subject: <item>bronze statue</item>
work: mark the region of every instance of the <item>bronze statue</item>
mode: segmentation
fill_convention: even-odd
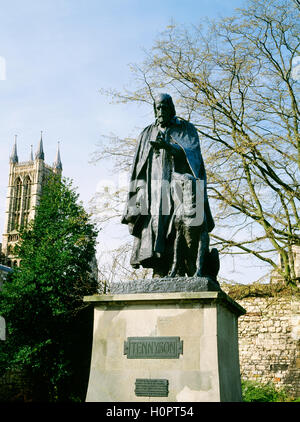
[[[208,201],[206,183],[206,174],[200,148],[197,130],[191,123],[176,117],[175,109],[171,96],[167,94],[160,94],[155,100],[154,104],[155,122],[143,130],[139,137],[131,173],[129,193],[122,223],[128,225],[130,233],[134,236],[133,250],[130,263],[134,267],[153,268],[153,277],[177,276],[204,276],[209,275],[215,278],[218,270],[218,256],[216,250],[209,251],[209,232],[215,227]]]

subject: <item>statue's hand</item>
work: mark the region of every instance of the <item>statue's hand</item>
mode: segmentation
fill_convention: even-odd
[[[150,141],[150,142],[154,149],[158,150],[159,149],[167,149],[167,146],[168,144],[165,139],[165,136],[160,130],[157,135],[155,140]]]
[[[131,224],[133,225],[136,219],[136,215],[128,215],[126,218],[126,220],[127,224]]]
[[[155,141],[150,141],[150,143],[153,147],[155,149],[165,149],[166,147],[166,142],[161,140],[157,140]]]

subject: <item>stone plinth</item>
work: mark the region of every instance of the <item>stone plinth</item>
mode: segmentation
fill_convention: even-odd
[[[110,293],[115,295],[116,294],[146,293],[158,293],[181,292],[189,292],[212,291],[221,291],[219,283],[208,277],[170,277],[147,279],[141,279],[129,281],[121,283],[112,283],[110,286]]]
[[[86,402],[126,402],[151,401],[182,402],[241,401],[240,371],[239,367],[237,318],[246,311],[219,289],[215,291],[114,294],[88,296],[83,300],[94,303],[94,334],[90,376]]]

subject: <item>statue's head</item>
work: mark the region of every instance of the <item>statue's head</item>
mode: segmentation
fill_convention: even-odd
[[[158,122],[162,127],[166,127],[169,126],[172,119],[176,114],[175,107],[171,96],[168,94],[162,93],[164,94],[160,94],[155,98],[154,105],[154,110],[155,116]]]

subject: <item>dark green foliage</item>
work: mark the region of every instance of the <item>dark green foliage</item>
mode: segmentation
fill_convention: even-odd
[[[276,388],[272,383],[264,384],[257,382],[249,380],[243,380],[242,383],[242,402],[278,402],[297,401],[299,400],[288,396],[288,394],[282,389]]]
[[[0,357],[0,374],[10,370],[21,370],[29,374],[34,386],[33,400],[67,400],[72,395],[79,395],[83,392],[71,390],[76,383],[74,379],[76,366],[86,352],[90,352],[88,342],[91,336],[91,319],[85,317],[87,312],[82,300],[83,296],[97,292],[97,279],[92,274],[90,264],[94,258],[97,232],[89,217],[78,200],[78,196],[72,188],[71,183],[56,176],[51,176],[45,184],[34,222],[20,232],[22,241],[15,251],[21,261],[20,267],[15,269],[10,281],[5,283],[0,294],[0,315],[4,316],[7,324],[7,340],[1,344]],[[86,348],[79,346],[86,343]]]

